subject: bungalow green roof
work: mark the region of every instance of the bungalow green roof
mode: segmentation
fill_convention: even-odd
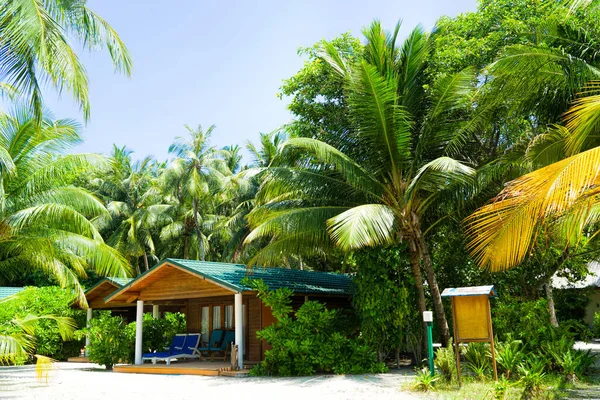
[[[240,264],[213,262],[167,258],[114,293],[109,296],[104,300],[108,301],[119,292],[123,292],[157,268],[165,264],[172,264],[191,273],[207,279],[236,292],[250,291],[254,289],[241,282],[247,277],[251,279],[261,279],[273,290],[281,288],[289,288],[296,293],[307,294],[338,295],[350,295],[351,276],[344,274],[275,268],[255,267],[249,269],[246,265]]]
[[[105,282],[109,282],[120,288],[126,285],[134,279],[132,278],[108,277],[105,277],[107,278],[104,278],[94,285],[87,290],[86,290],[85,294],[88,294],[101,285]]]
[[[4,299],[5,298],[16,294],[24,290],[24,287],[0,287],[0,299]]]

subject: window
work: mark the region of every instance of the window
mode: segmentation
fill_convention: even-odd
[[[201,341],[206,343],[209,339],[209,314],[210,308],[207,306],[202,306],[201,309]]]
[[[225,312],[224,317],[225,328],[227,329],[231,329],[235,327],[234,316],[234,310],[233,305],[226,305],[224,311]]]
[[[221,327],[221,306],[213,306],[213,319],[212,326],[213,330],[216,329],[220,329]]]

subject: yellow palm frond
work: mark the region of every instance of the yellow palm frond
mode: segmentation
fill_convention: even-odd
[[[466,220],[468,233],[470,240],[468,247],[471,254],[482,267],[497,271],[512,267],[520,263],[531,249],[537,228],[544,222],[555,221],[558,225],[573,222],[571,218],[564,218],[570,212],[576,212],[575,219],[589,223],[589,213],[584,213],[585,208],[578,207],[582,202],[586,202],[595,197],[596,188],[600,185],[600,147],[596,147],[525,175],[509,183],[495,201],[479,209]]]

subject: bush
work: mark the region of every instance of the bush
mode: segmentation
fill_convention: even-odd
[[[130,361],[131,350],[134,345],[134,335],[129,334],[126,329],[126,321],[120,316],[111,316],[110,311],[100,311],[90,320],[89,327],[79,331],[79,336],[83,337],[89,334],[90,344],[87,349],[89,360],[105,366],[107,370],[112,370],[113,365],[119,362],[125,362]]]
[[[36,315],[51,315],[59,317],[68,317],[74,319],[78,326],[85,326],[85,312],[71,307],[75,297],[73,293],[59,287],[49,286],[51,287],[28,287],[17,295],[14,299],[4,302],[0,308],[0,324],[7,322],[15,318],[23,318],[29,314]],[[58,360],[65,360],[69,357],[79,355],[80,350],[83,346],[83,341],[79,340],[63,341],[56,323],[51,320],[40,320],[35,330],[35,353]]]
[[[456,374],[456,365],[455,354],[453,346],[452,340],[450,340],[447,346],[443,348],[438,349],[434,358],[435,367],[439,370],[442,378],[445,382],[450,383],[452,379]]]
[[[522,347],[522,342],[518,340],[508,340],[507,342],[501,343],[497,343],[495,348],[497,365],[506,380],[510,379],[512,374],[517,371],[519,365],[523,362],[525,355],[521,349]]]
[[[439,378],[437,375],[431,376],[429,369],[425,366],[424,368],[417,370],[417,374],[415,378],[415,382],[412,387],[413,390],[424,392],[433,391],[435,390],[434,384]]]
[[[142,353],[149,353],[155,351],[162,351],[170,345],[174,336],[179,333],[185,333],[186,329],[186,322],[185,315],[181,313],[174,313],[166,312],[163,318],[154,319],[150,313],[145,313],[143,319]],[[125,334],[132,338],[135,338],[135,328],[136,324],[135,321],[128,324],[125,329]],[[133,346],[130,350],[128,358],[134,360],[135,349]]]
[[[554,329],[549,321],[549,313],[546,300],[542,299],[533,301],[522,301],[512,297],[499,298],[496,305],[493,309],[493,317],[494,333],[499,337],[500,341],[505,341],[514,339],[521,340],[526,350],[534,350],[538,348],[550,338],[553,337]]]
[[[491,366],[490,359],[491,354],[487,343],[471,343],[466,347],[462,348],[463,355],[467,363],[466,367],[476,375],[479,380],[484,380],[486,374],[489,370]]]
[[[386,368],[384,364],[378,363],[376,353],[359,339],[349,337],[339,331],[337,321],[339,317],[337,310],[328,310],[323,303],[315,301],[307,301],[293,314],[290,299],[293,291],[286,289],[279,289],[275,291],[269,291],[267,286],[260,280],[251,282],[263,302],[272,309],[276,322],[256,333],[258,337],[265,340],[272,348],[265,352],[265,359],[251,370],[252,375],[300,376],[318,373],[355,374],[384,372]]]
[[[357,267],[357,273],[353,280],[354,288],[352,301],[360,322],[360,329],[363,338],[368,345],[384,356],[395,350],[399,350],[408,331],[409,317],[414,307],[412,307],[414,285],[411,284],[411,276],[406,246],[365,249],[352,254]],[[417,315],[419,323],[421,316]]]

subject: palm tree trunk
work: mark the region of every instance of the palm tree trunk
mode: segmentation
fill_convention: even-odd
[[[425,298],[423,285],[423,281],[420,268],[420,261],[419,252],[416,244],[413,239],[409,243],[409,252],[412,272],[415,283],[415,287],[417,291],[417,303],[422,324],[423,330],[423,338],[425,338],[427,334],[427,326],[422,317],[425,310],[426,312]],[[423,344],[425,345],[427,341],[423,340]],[[414,360],[419,364],[420,360]]]
[[[449,330],[438,284],[435,275],[427,244],[420,233],[417,238],[419,246],[428,283],[431,293],[436,319],[440,333],[442,347],[446,347],[449,341]]]
[[[185,260],[189,259],[189,235],[186,233],[184,236],[184,242],[183,257]]]
[[[550,317],[550,323],[551,323],[553,327],[558,327],[558,323],[556,315],[555,306],[553,296],[553,292],[551,283],[551,279],[549,279],[545,284],[545,289]]]
[[[205,251],[203,242],[202,237],[201,227],[200,227],[198,219],[198,202],[199,201],[195,200],[193,202],[194,222],[198,238],[199,246],[200,253],[202,262],[203,261],[205,261]]]
[[[145,266],[145,270],[146,272],[149,268],[149,263],[148,259],[147,254],[148,253],[144,252],[143,257]]]

